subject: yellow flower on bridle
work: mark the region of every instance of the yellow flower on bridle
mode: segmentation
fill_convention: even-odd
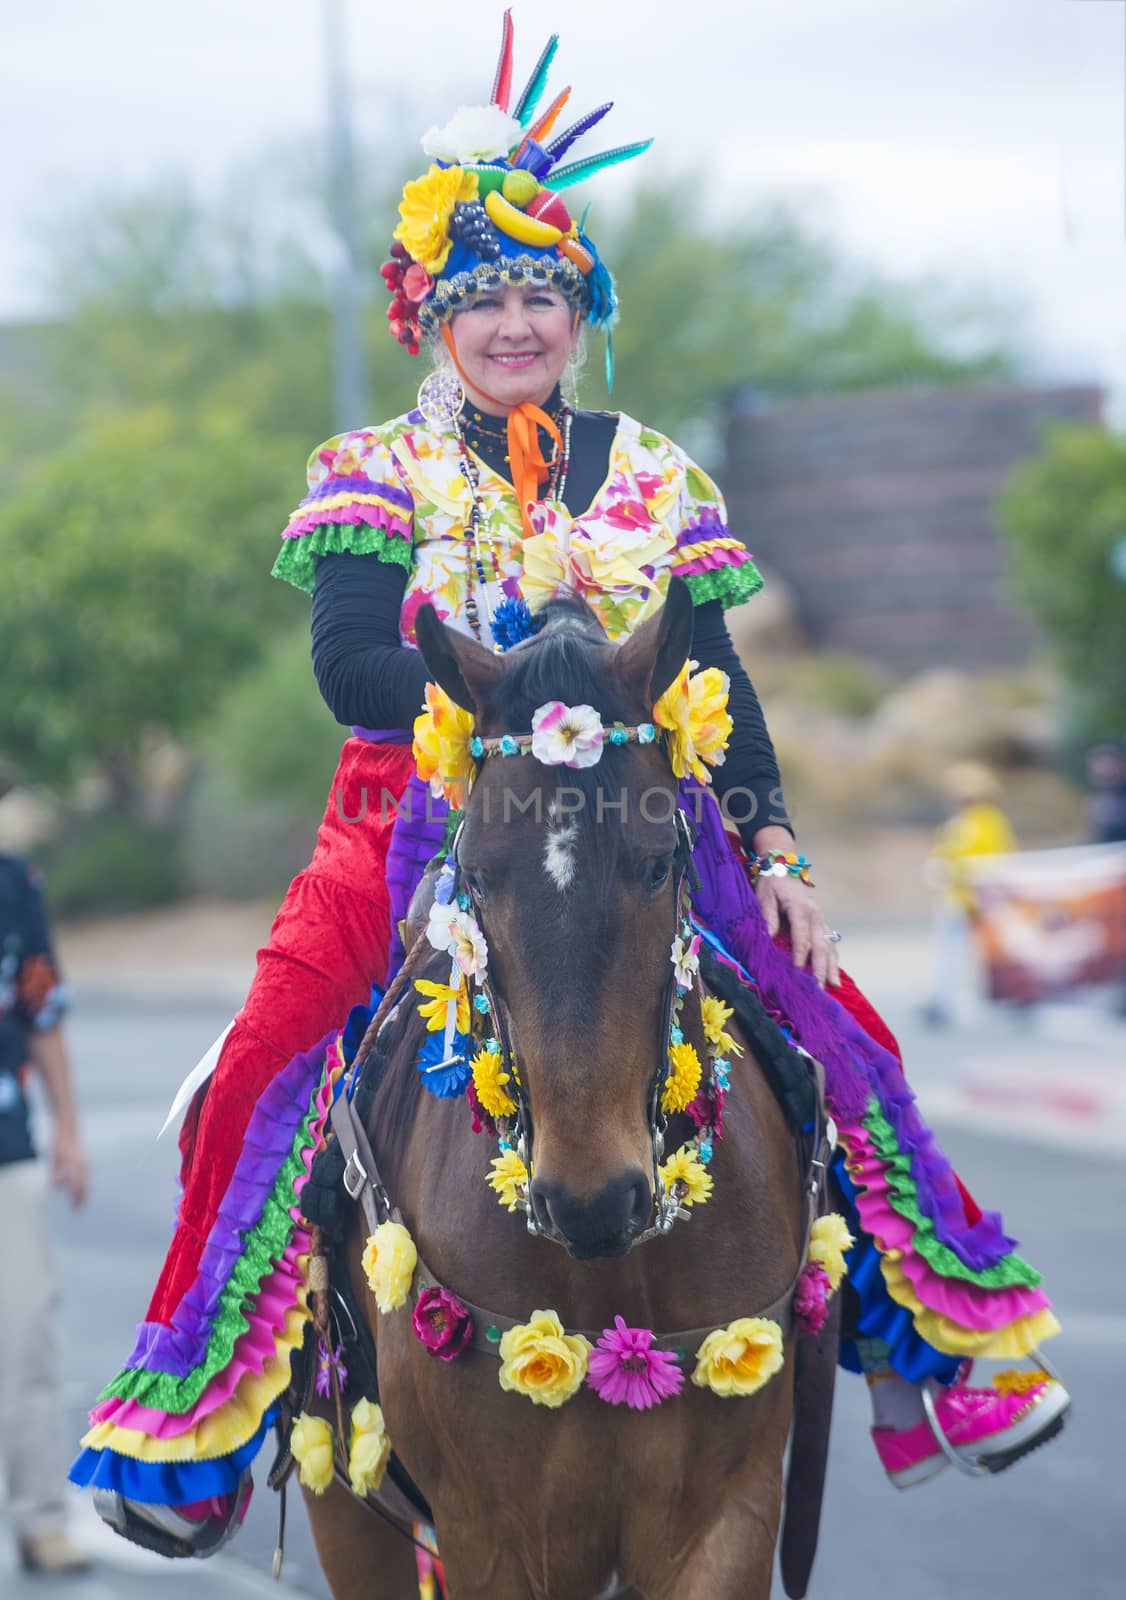
[[[473,714],[460,707],[435,683],[426,683],[426,708],[414,721],[413,753],[419,778],[429,783],[431,792],[436,798],[442,796],[457,810],[464,806],[467,788],[474,771],[474,761],[469,749],[474,727]]]
[[[675,776],[679,779],[692,774],[700,783],[711,784],[711,776],[706,766],[721,766],[733,725],[728,709],[729,679],[720,669],[712,667],[697,671],[698,662],[688,661],[654,707],[654,722],[668,731],[666,745]]]

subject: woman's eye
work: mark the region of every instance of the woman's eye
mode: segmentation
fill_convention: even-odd
[[[648,893],[655,893],[668,881],[671,871],[671,863],[668,858],[650,861],[647,865],[644,877],[645,887]]]

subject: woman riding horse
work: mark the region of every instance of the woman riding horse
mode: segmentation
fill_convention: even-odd
[[[673,578],[684,579],[693,602],[690,655],[701,671],[680,684],[668,725],[721,713],[724,690],[733,724],[713,788],[738,834],[711,833],[712,927],[685,925],[682,955],[702,937],[826,1070],[842,1146],[836,1169],[851,1232],[849,1333],[842,1361],[869,1379],[878,1457],[895,1485],[920,1484],[949,1464],[997,1471],[1057,1432],[1070,1401],[1060,1384],[1040,1369],[985,1389],[969,1385],[966,1358],[1022,1359],[1058,1328],[1036,1274],[1015,1253],[997,1214],[978,1210],[919,1116],[886,1026],[843,974],[786,815],[775,757],[756,696],[732,646],[723,615],[762,584],[710,478],[669,439],[625,415],[577,410],[560,388],[587,324],[607,330],[618,305],[610,275],[564,197],[570,184],[645,149],[644,143],[573,161],[570,148],[610,107],[554,132],[567,91],[539,113],[554,37],[515,102],[508,14],[490,105],[461,111],[423,141],[430,169],[405,187],[386,278],[391,331],[412,355],[425,348],[436,364],[410,414],[330,439],[309,458],[309,492],[286,527],[274,573],[312,593],[313,669],[327,705],[354,735],[345,741],[311,863],[292,883],[273,925],[245,1005],[198,1070],[180,1141],[183,1190],[174,1238],[131,1356],[99,1400],[72,1479],[101,1491],[98,1508],[120,1531],[172,1554],[210,1554],[246,1513],[251,1465],[290,1380],[290,1357],[305,1336],[308,1240],[295,1199],[307,1177],[315,1094],[345,1016],[403,966],[402,921],[425,866],[449,847],[444,807],[426,805],[433,749],[451,712],[416,644],[421,607],[494,653],[526,648],[558,590],[578,594],[609,641],[625,641],[660,610]],[[594,735],[616,742],[596,700],[538,731],[573,766]],[[562,893],[574,868],[567,827],[547,818],[544,869]],[[458,998],[438,984],[430,1001],[442,1018]],[[414,751],[407,732],[428,703]],[[710,795],[704,830],[719,826]]]

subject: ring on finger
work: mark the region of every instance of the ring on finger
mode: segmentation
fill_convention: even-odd
[[[841,942],[843,935],[838,930],[832,929],[826,929],[823,936],[830,942],[834,944]]]

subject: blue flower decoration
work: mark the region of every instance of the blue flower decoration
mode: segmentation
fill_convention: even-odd
[[[653,743],[656,736],[656,730],[654,725],[649,723],[638,724],[637,736],[639,744],[646,745]]]
[[[440,872],[435,885],[434,898],[436,903],[440,905],[448,905],[452,900],[456,878],[455,870],[447,863]]]
[[[518,596],[505,598],[498,606],[491,623],[491,630],[496,644],[505,652],[521,641],[534,635],[542,624],[541,619],[536,618],[523,598]]]
[[[682,1044],[684,1039],[683,1031],[679,1026],[675,1026],[670,1029],[670,1043],[674,1045],[678,1045]]]
[[[712,1139],[706,1138],[699,1142],[698,1149],[698,1156],[701,1162],[706,1164],[712,1159],[714,1151]]]
[[[469,742],[469,750],[471,755],[476,758],[481,758],[484,754],[485,746],[481,737],[474,735]]]
[[[482,992],[477,994],[474,998],[473,1003],[475,1008],[480,1014],[484,1015],[488,1013],[490,1009],[490,1003],[487,994]]]
[[[416,1061],[416,1066],[422,1077],[424,1088],[437,1098],[456,1098],[464,1093],[471,1076],[471,1070],[467,1059],[469,1040],[467,1035],[455,1033],[451,1053],[456,1058],[447,1065],[438,1066],[446,1058],[444,1030],[427,1034]]]
[[[624,725],[617,723],[612,727],[609,736],[610,742],[614,745],[619,746],[628,743],[628,733]]]

